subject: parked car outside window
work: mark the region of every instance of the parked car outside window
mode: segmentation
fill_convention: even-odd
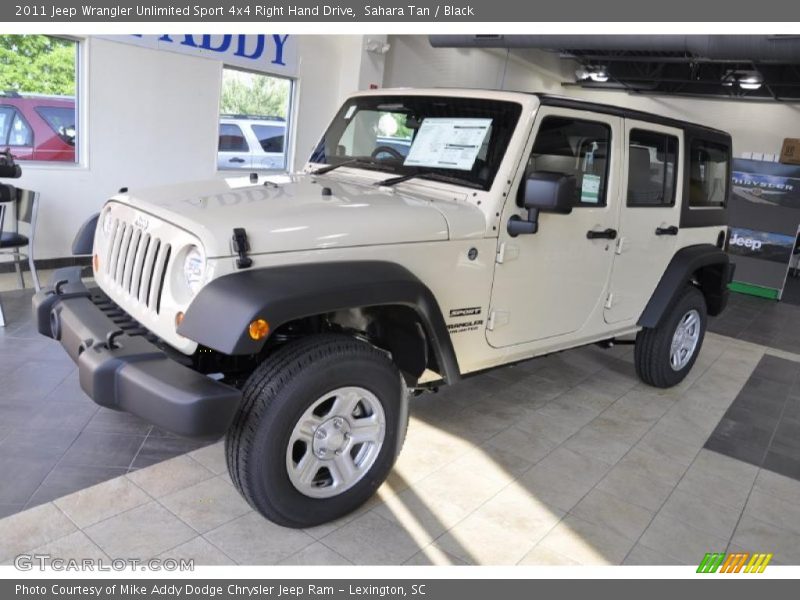
[[[281,170],[286,168],[285,144],[286,122],[282,117],[249,115],[221,115],[220,120],[217,168],[221,170],[238,169]]]
[[[21,160],[68,162],[75,162],[76,127],[75,122],[75,103],[72,97],[21,94],[14,92],[0,93],[0,148],[9,148],[16,159]]]

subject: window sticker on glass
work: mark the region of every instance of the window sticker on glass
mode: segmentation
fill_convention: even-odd
[[[598,204],[601,178],[602,177],[590,174],[584,174],[582,180],[580,201],[583,203]]]
[[[461,170],[471,170],[491,126],[492,119],[450,118],[426,118],[421,125],[403,165]]]
[[[351,119],[357,108],[357,106],[355,105],[351,105],[348,109],[344,117],[345,121]]]

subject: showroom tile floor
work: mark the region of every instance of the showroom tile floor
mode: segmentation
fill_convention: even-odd
[[[254,513],[236,493],[226,473],[221,443],[193,449],[160,463],[157,450],[138,467],[128,438],[178,440],[138,429],[138,423],[82,414],[73,371],[57,344],[29,336],[31,326],[21,321],[0,333],[0,405],[0,491],[12,495],[32,466],[55,457],[69,479],[70,468],[119,469],[119,473],[105,472],[106,481],[67,495],[58,492],[58,480],[25,510],[0,519],[0,563],[7,563],[18,553],[34,550],[60,557],[153,557],[194,558],[197,564],[697,564],[705,552],[729,549],[775,553],[774,564],[800,564],[800,481],[708,449],[726,416],[736,415],[756,384],[781,387],[796,369],[800,356],[711,333],[688,380],[672,390],[655,390],[637,382],[628,345],[609,350],[588,347],[496,370],[442,391],[414,399],[408,437],[397,466],[377,496],[355,514],[332,524],[306,530],[289,530],[274,525]],[[19,427],[54,413],[66,433],[24,436]],[[108,436],[119,467],[103,465],[91,442],[76,443],[82,437]],[[771,425],[778,432],[786,415]],[[34,396],[27,405],[16,400]],[[4,293],[6,308],[14,302]]]
[[[81,391],[74,365],[58,344],[40,336],[31,323],[30,310],[31,291],[12,291],[1,294],[7,326],[0,329],[0,476],[4,482],[14,481],[14,485],[0,485],[0,516],[5,516],[140,468],[201,447],[208,443],[178,437],[159,430],[133,416],[99,407]]]

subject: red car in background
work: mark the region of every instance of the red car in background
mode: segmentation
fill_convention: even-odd
[[[9,148],[12,154],[20,160],[75,162],[75,101],[70,97],[21,94],[14,92],[0,92],[0,149]]]

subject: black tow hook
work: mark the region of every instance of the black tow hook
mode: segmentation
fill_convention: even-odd
[[[111,350],[118,348],[119,346],[117,345],[115,340],[125,332],[121,329],[117,329],[108,332],[106,336],[105,344],[108,349]]]

